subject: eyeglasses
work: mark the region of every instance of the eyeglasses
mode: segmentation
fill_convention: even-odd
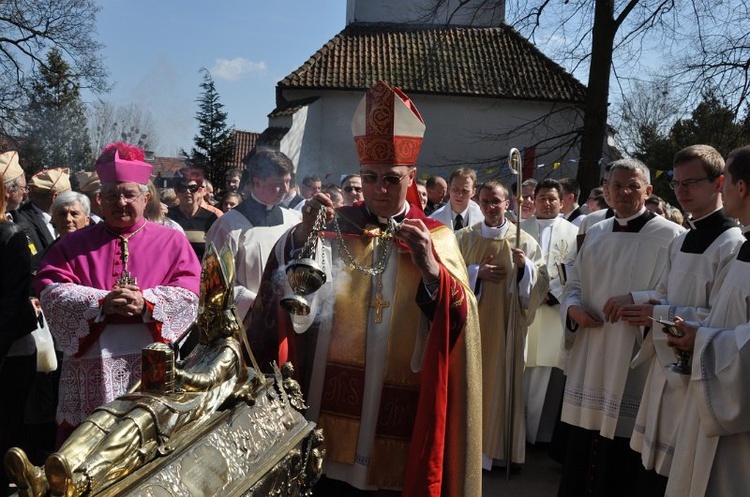
[[[673,180],[668,183],[672,190],[676,190],[680,186],[686,189],[690,189],[694,185],[703,181],[713,181],[714,178],[708,177],[704,177],[702,178],[687,179],[681,181]]]
[[[28,193],[29,191],[29,187],[27,186],[22,186],[16,185],[7,189],[8,193],[15,193],[16,191],[20,191]]]
[[[408,172],[403,175],[386,175],[380,176],[385,186],[395,186],[399,184],[409,173]],[[360,176],[363,183],[370,184],[374,184],[378,181],[379,175],[372,173],[361,173]]]
[[[135,193],[129,192],[123,193],[113,192],[109,192],[102,195],[101,198],[102,201],[109,204],[114,204],[119,202],[121,198],[124,199],[125,203],[132,203],[138,198],[142,197],[142,193]]]
[[[361,193],[362,191],[362,187],[352,186],[344,186],[343,190],[348,193],[354,193],[352,192]],[[384,176],[384,181],[386,181],[385,178]]]
[[[177,184],[174,188],[176,192],[180,193],[184,193],[188,191],[192,193],[196,193],[201,187],[200,186],[196,184],[188,185],[181,185]]]

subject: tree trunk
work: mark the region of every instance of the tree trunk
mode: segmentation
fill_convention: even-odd
[[[582,198],[586,198],[590,190],[599,185],[600,164],[606,133],[608,106],[609,85],[612,63],[612,57],[614,38],[617,28],[614,18],[614,0],[596,0],[594,23],[592,33],[592,50],[587,91],[584,112],[583,134],[581,142],[580,158],[577,179],[582,189]]]

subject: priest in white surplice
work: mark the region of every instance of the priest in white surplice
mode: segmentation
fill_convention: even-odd
[[[299,213],[279,205],[288,192],[293,171],[293,164],[287,156],[281,152],[273,150],[258,150],[249,160],[242,179],[245,200],[216,221],[206,235],[206,245],[212,243],[217,247],[223,247],[227,242],[235,258],[236,273],[235,296],[237,309],[240,317],[244,319],[254,304],[266,262],[276,242],[286,230],[300,222],[301,218]]]
[[[649,291],[638,291],[622,297],[631,305],[623,306],[620,317],[632,325],[650,327],[635,363],[650,362],[650,368],[630,445],[640,453],[644,471],[639,476],[639,487],[642,495],[662,496],[665,490],[676,442],[677,430],[674,414],[682,411],[689,377],[666,369],[676,358],[660,325],[651,322],[651,318],[672,320],[677,315],[688,321],[700,321],[708,315],[711,295],[718,275],[735,257],[745,239],[735,221],[726,217],[722,209],[721,190],[723,182],[724,160],[719,152],[707,145],[694,145],[679,151],[674,160],[672,186],[683,209],[690,214],[690,229],[673,241],[665,274],[656,289]]]
[[[599,222],[590,228],[569,275],[561,304],[561,314],[572,342],[561,420],[571,426],[559,496],[599,495],[604,496],[633,495],[634,477],[640,465],[639,456],[628,447],[648,369],[647,364],[631,370],[629,364],[642,343],[642,334],[639,328],[618,320],[617,313],[619,309],[609,298],[631,291],[655,287],[665,269],[670,242],[684,230],[674,223],[647,211],[643,205],[652,192],[649,169],[637,159],[622,159],[611,164],[608,186],[615,217]]]
[[[747,470],[747,461],[750,456],[750,398],[747,394],[747,380],[750,376],[748,339],[750,334],[750,243],[745,241],[736,257],[722,272],[714,286],[711,311],[700,327],[678,320],[678,327],[687,335],[682,339],[669,338],[670,345],[692,352],[692,370],[684,406],[676,420],[679,424],[675,454],[672,461],[666,495],[677,497],[717,496],[722,497],[746,495],[750,486],[750,474]],[[742,231],[747,239],[750,227],[750,146],[732,151],[728,156],[723,187],[724,210],[727,215],[738,219],[743,226]]]
[[[480,187],[479,204],[485,219],[456,233],[461,253],[468,268],[470,284],[477,295],[480,327],[482,337],[483,417],[482,449],[484,469],[491,470],[493,463],[505,464],[506,440],[504,430],[509,421],[508,406],[512,405],[511,463],[523,463],[525,458],[524,404],[523,397],[523,340],[528,325],[534,318],[534,313],[542,302],[548,290],[548,281],[540,246],[526,233],[520,230],[520,242],[516,250],[516,226],[504,217],[510,199],[506,187],[497,181],[488,181]],[[513,329],[515,340],[512,345],[514,384],[512,393],[507,387],[511,369],[506,357],[510,351],[507,340],[512,322],[516,325]],[[518,298],[522,308],[519,316],[512,314],[511,301]],[[523,267],[523,275],[519,282],[515,266]],[[516,286],[519,290],[517,295],[510,290]]]
[[[563,191],[561,183],[553,179],[544,179],[536,185],[534,192],[535,215],[521,221],[521,229],[533,237],[541,247],[550,281],[545,303],[537,309],[534,320],[529,327],[526,344],[526,369],[524,375],[524,389],[526,405],[526,437],[530,443],[551,442],[563,393],[564,383],[563,371],[567,361],[564,334],[560,321],[560,306],[565,278],[565,266],[573,263],[577,252],[576,245],[577,227],[560,216]]]

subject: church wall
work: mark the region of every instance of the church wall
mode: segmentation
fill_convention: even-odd
[[[578,114],[573,110],[566,110],[539,129],[518,134],[512,140],[498,135],[547,114],[552,109],[552,104],[466,97],[452,97],[416,94],[411,96],[426,122],[427,130],[419,160],[420,175],[436,173],[447,176],[455,167],[468,166],[484,171],[479,178],[499,177],[505,179],[501,172],[507,173],[505,166],[508,152],[511,147],[523,149],[553,133],[561,133],[575,126]],[[308,107],[298,162],[298,175],[317,173],[337,180],[339,175],[358,170],[358,163],[351,135],[351,118],[363,94],[356,92],[329,92]],[[552,145],[537,146],[536,164],[547,165],[534,171],[537,178],[574,176],[577,166],[578,150],[562,151]],[[295,91],[285,94],[287,98],[306,98],[320,93]],[[554,162],[560,162],[560,167],[553,169]]]
[[[355,22],[370,23],[380,22],[397,23],[432,24],[446,25],[455,8],[459,4],[459,0],[449,0],[436,12],[434,7],[438,0],[412,0],[408,3],[401,0],[347,0],[347,25]],[[469,0],[467,4],[461,7],[452,17],[450,24],[455,25],[482,27],[497,27],[504,21],[505,2],[488,2],[484,0]]]
[[[308,106],[306,122],[299,160],[295,162],[298,176],[313,174],[320,174],[324,182],[337,182],[340,175],[358,171],[358,163],[351,133],[351,120],[362,94],[357,92],[331,92]],[[294,92],[292,99],[305,98],[311,96],[319,96],[318,92]]]
[[[287,155],[295,165],[298,164],[301,154],[305,137],[305,131],[307,127],[307,120],[309,112],[309,106],[303,107],[292,116],[290,129],[284,136],[281,141],[279,146],[279,150]]]
[[[499,177],[505,179],[508,152],[513,147],[523,150],[536,144],[535,165],[546,165],[535,169],[536,178],[550,177],[557,178],[574,175],[577,170],[578,149],[567,150],[561,147],[561,140],[553,137],[570,131],[580,124],[580,114],[573,109],[563,104],[554,105],[550,103],[464,97],[447,98],[431,95],[415,96],[415,102],[427,125],[420,161],[430,169],[445,175],[457,167],[467,166],[480,170],[480,179],[498,178],[499,173],[505,173]],[[553,108],[561,108],[560,112],[546,118],[543,125],[533,126],[529,124],[545,119]],[[560,162],[560,166],[554,170],[555,162]],[[538,143],[548,140],[552,141],[542,144]]]

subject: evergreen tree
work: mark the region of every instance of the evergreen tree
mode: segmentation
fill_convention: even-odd
[[[748,137],[743,127],[743,123],[737,120],[735,112],[728,103],[720,99],[712,89],[703,94],[703,99],[692,112],[690,119],[678,120],[672,128],[670,134],[673,140],[679,148],[698,143],[710,144],[725,156],[732,150],[747,144]]]
[[[19,153],[27,172],[32,173],[48,167],[68,167],[73,172],[91,167],[93,160],[87,128],[85,109],[80,97],[80,90],[77,78],[72,72],[68,64],[57,49],[52,49],[47,56],[47,63],[36,72],[28,96],[28,107],[24,113]]]
[[[694,144],[704,144],[712,146],[725,156],[732,150],[745,145],[750,141],[750,125],[748,118],[737,119],[734,112],[727,103],[718,98],[714,92],[709,91],[704,94],[702,101],[696,106],[689,118],[677,120],[672,126],[667,135],[661,134],[655,129],[641,128],[640,138],[635,156],[653,169],[671,172],[674,155],[681,149]],[[658,178],[652,177],[655,193],[674,205],[678,205],[674,194],[668,187],[669,175],[663,174]]]
[[[199,123],[199,132],[194,138],[194,145],[189,156],[191,165],[201,168],[208,179],[215,185],[219,186],[224,184],[224,177],[234,153],[233,129],[226,125],[227,113],[222,110],[224,106],[220,103],[213,79],[207,69],[201,69],[204,79],[200,86],[203,90],[202,96],[198,99],[199,107],[196,117]]]

